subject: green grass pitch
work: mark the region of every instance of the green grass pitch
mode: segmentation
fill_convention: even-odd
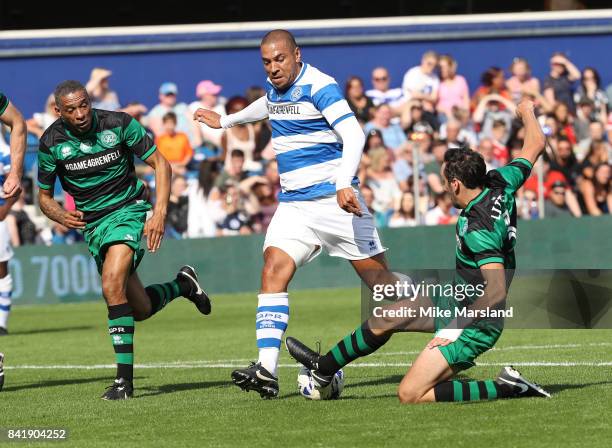
[[[242,367],[256,357],[254,319],[256,294],[214,296],[213,313],[207,317],[199,315],[188,301],[179,298],[151,320],[137,324],[135,339],[136,360],[135,399],[124,402],[104,402],[98,398],[113,379],[113,353],[106,327],[106,308],[102,302],[15,308],[11,320],[12,335],[0,339],[0,350],[6,354],[6,383],[0,395],[0,428],[68,428],[68,442],[38,443],[34,446],[306,446],[354,446],[583,447],[612,446],[612,330],[506,330],[496,349],[480,357],[478,365],[465,374],[476,379],[493,378],[504,363],[513,363],[525,376],[545,386],[553,395],[552,399],[521,399],[492,402],[435,404],[402,407],[396,399],[396,387],[411,362],[430,336],[422,334],[398,334],[381,351],[346,368],[346,386],[340,401],[309,402],[297,394],[296,383],[298,368],[283,349],[280,372],[281,399],[264,402],[254,391],[247,394],[229,383],[232,367]],[[320,340],[325,350],[359,324],[359,291],[355,289],[302,291],[291,293],[291,315],[288,333],[311,343]]]

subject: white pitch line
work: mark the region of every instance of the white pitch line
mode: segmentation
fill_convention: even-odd
[[[608,367],[612,366],[612,361],[594,362],[576,362],[568,361],[546,362],[537,361],[515,362],[510,362],[477,363],[478,366],[505,366],[509,365],[518,366],[549,367]],[[217,368],[240,368],[244,365],[229,363],[222,363],[212,364],[200,361],[194,361],[182,364],[174,363],[164,363],[136,364],[134,367],[138,369],[161,369],[174,368],[187,369],[200,368],[204,369]],[[111,369],[117,366],[113,364],[97,364],[93,365],[27,365],[5,366],[6,370],[85,370]],[[411,366],[411,363],[354,363],[347,367],[356,368],[406,367]],[[299,364],[280,364],[278,368],[297,368]]]

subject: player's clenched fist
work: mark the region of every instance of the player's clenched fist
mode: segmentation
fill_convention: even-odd
[[[518,118],[522,119],[528,114],[533,113],[534,109],[534,105],[533,101],[526,99],[522,99],[518,105],[517,107],[516,114]]]
[[[362,216],[362,213],[360,205],[356,195],[352,187],[348,187],[337,191],[337,201],[339,206],[344,210],[357,216]]]
[[[194,120],[201,122],[212,128],[217,129],[221,128],[220,118],[221,118],[220,114],[210,110],[199,108],[194,114]]]
[[[83,212],[74,210],[76,211],[66,211],[61,219],[60,223],[66,227],[72,229],[84,229],[86,224],[83,220],[84,214]]]

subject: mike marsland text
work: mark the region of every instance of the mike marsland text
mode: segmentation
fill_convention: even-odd
[[[406,307],[393,308],[380,306],[380,307],[373,307],[372,314],[375,317],[390,318],[513,318],[513,306],[503,310],[490,308],[476,309],[472,309],[465,307],[451,309],[435,307],[423,307],[415,308],[406,306]]]

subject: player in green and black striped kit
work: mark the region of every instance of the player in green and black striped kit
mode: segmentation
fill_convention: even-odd
[[[156,252],[161,246],[169,194],[171,168],[140,124],[126,113],[92,109],[86,89],[76,81],[66,81],[58,85],[54,93],[60,118],[48,128],[41,138],[38,155],[39,172],[38,176],[40,209],[51,219],[69,228],[82,229],[90,251],[96,262],[102,278],[102,291],[108,307],[108,325],[117,361],[117,378],[101,398],[109,400],[126,399],[133,395],[133,363],[134,321],[146,320],[178,296],[184,296],[193,302],[201,313],[210,314],[211,302],[198,283],[195,271],[191,266],[183,266],[173,281],[144,287],[135,271],[145,252],[140,247],[142,235],[147,236],[147,247],[150,252]],[[156,190],[156,202],[150,219],[145,218],[151,207],[145,185],[135,176],[133,156],[138,157],[155,170]],[[53,193],[57,177],[60,181],[63,189],[75,198],[76,211],[68,212],[55,200]]]
[[[466,309],[475,314],[488,310],[504,309],[505,300],[515,264],[514,247],[517,233],[515,194],[529,176],[533,165],[545,146],[545,139],[533,111],[533,102],[522,101],[516,111],[525,126],[526,136],[520,157],[503,167],[486,173],[486,166],[480,154],[466,147],[448,149],[440,174],[456,208],[463,209],[456,225],[456,267],[455,284],[485,285],[483,295],[468,298],[466,304],[453,297],[418,298],[414,301],[400,301],[390,307],[400,307],[402,302],[421,306],[429,304],[445,310]],[[372,317],[338,343],[326,354],[320,355],[294,338],[287,337],[286,345],[290,354],[309,369],[316,384],[325,387],[340,368],[358,358],[372,353],[384,345],[396,331],[436,331],[435,336],[417,358],[399,385],[398,396],[402,403],[417,403],[437,401],[465,401],[530,396],[551,396],[539,386],[527,380],[510,366],[506,366],[495,380],[462,382],[452,379],[458,372],[473,366],[475,358],[494,346],[502,332],[503,322],[479,317],[457,317],[452,312],[450,318],[402,318],[397,320]]]

